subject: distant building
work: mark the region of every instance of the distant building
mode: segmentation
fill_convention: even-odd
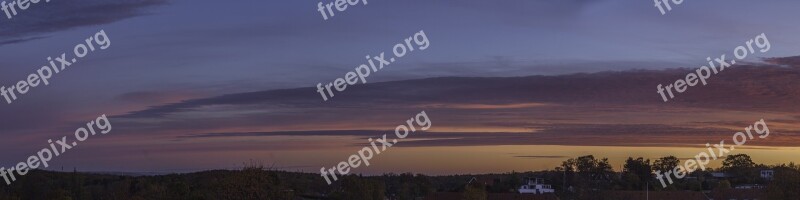
[[[468,182],[468,184],[481,184],[485,186],[492,186],[496,180],[496,179],[489,177],[485,176],[481,176],[479,177],[472,177]]]
[[[768,169],[764,169],[766,170],[761,170],[760,173],[761,178],[768,180],[773,180],[774,176],[774,170]]]
[[[712,172],[711,175],[714,178],[728,178],[732,177],[732,176],[726,173],[722,172]]]
[[[544,180],[539,178],[535,178],[537,179],[527,179],[526,183],[523,184],[518,190],[520,194],[538,194],[553,193],[555,192],[551,185],[547,184],[544,184]]]
[[[742,185],[738,185],[733,188],[737,189],[766,189],[766,187],[765,185],[753,184],[744,184]]]

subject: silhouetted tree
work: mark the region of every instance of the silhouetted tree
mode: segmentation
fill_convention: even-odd
[[[745,154],[736,154],[734,155],[728,155],[724,161],[721,170],[726,173],[733,176],[732,181],[737,184],[744,183],[750,183],[757,179],[758,175],[755,171],[755,164],[752,160],[751,157]]]
[[[664,172],[671,171],[680,164],[680,160],[674,156],[666,156],[668,157],[663,157],[656,160],[653,164],[653,169],[656,171]]]
[[[637,190],[644,189],[647,181],[651,180],[652,176],[652,167],[649,159],[646,160],[641,157],[634,159],[630,157],[625,161],[623,168],[623,178],[632,188]]]
[[[800,199],[800,190],[797,189],[800,188],[800,167],[795,165],[793,162],[788,165],[782,165],[775,168],[775,173],[773,181],[769,185],[767,189],[767,193],[768,199]]]

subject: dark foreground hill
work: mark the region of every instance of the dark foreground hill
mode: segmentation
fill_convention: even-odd
[[[640,199],[647,194],[653,199],[702,199],[701,197],[712,196],[721,199],[800,199],[800,193],[795,189],[800,187],[800,167],[794,164],[769,166],[752,163],[745,165],[736,164],[712,171],[696,171],[670,185],[666,188],[658,187],[658,181],[653,177],[638,177],[639,172],[651,175],[650,161],[628,159],[624,172],[614,172],[607,163],[607,159],[597,159],[589,155],[565,161],[563,165],[551,171],[495,174],[434,176],[406,174],[387,174],[379,176],[361,176],[353,175],[342,177],[330,186],[317,174],[267,170],[262,167],[248,167],[241,170],[216,170],[192,173],[151,176],[130,176],[72,172],[32,171],[9,186],[0,186],[0,200],[83,200],[106,199],[133,200],[155,199],[186,200],[224,199],[239,200],[261,199],[274,200],[425,200],[518,200],[583,199],[594,200],[617,199]],[[541,195],[517,194],[516,190],[525,182],[526,178],[541,178],[557,192]],[[764,169],[774,170],[775,178],[765,179],[757,173]],[[725,172],[727,179],[714,176],[711,172]],[[750,189],[743,189],[738,186],[750,186]]]

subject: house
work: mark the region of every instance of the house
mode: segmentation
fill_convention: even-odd
[[[732,177],[732,176],[726,173],[722,172],[712,172],[711,175],[714,178],[728,178]]]
[[[539,178],[533,179],[529,178],[518,190],[520,194],[537,194],[554,193],[555,191],[552,187],[552,186],[548,184],[544,184],[544,180]]]
[[[486,176],[480,176],[478,177],[472,177],[468,182],[468,184],[481,184],[485,186],[493,186],[496,180],[495,178]]]
[[[764,169],[766,170],[761,170],[760,173],[761,178],[768,180],[773,180],[774,176],[774,170],[768,169]]]
[[[757,184],[744,184],[742,185],[738,185],[733,188],[737,189],[766,189],[766,186]]]

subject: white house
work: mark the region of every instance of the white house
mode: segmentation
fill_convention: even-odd
[[[555,192],[551,185],[547,184],[544,184],[544,180],[542,179],[537,178],[535,179],[528,179],[519,189],[519,193],[524,194],[536,194],[553,193]]]
[[[774,170],[766,169],[768,170],[761,170],[760,172],[761,178],[768,180],[772,180],[774,177]]]

